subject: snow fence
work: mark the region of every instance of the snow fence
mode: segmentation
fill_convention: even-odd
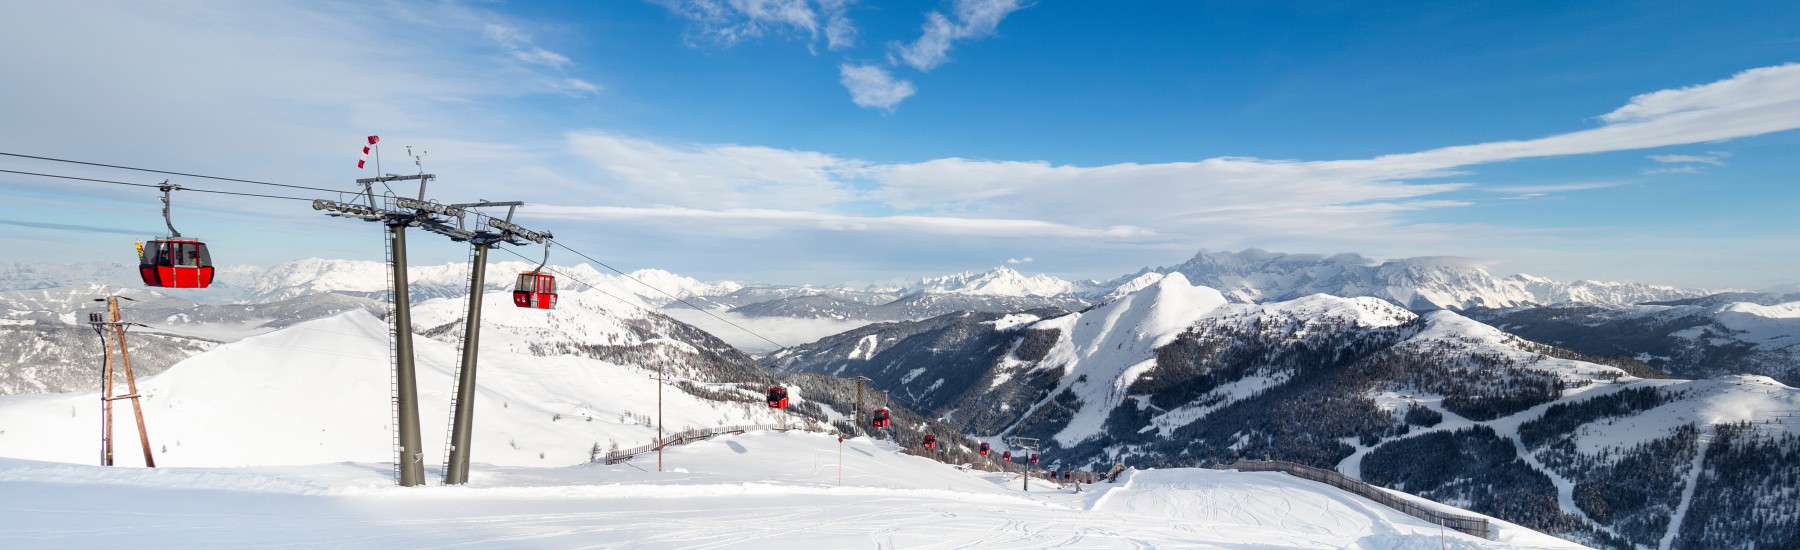
[[[1233,469],[1241,471],[1278,471],[1304,479],[1323,483],[1361,496],[1406,514],[1434,524],[1486,539],[1493,539],[1495,531],[1485,517],[1481,517],[1448,513],[1425,507],[1367,483],[1336,472],[1292,463],[1276,461],[1240,460],[1228,465],[1214,465],[1218,469]]]
[[[754,425],[739,425],[692,429],[667,435],[662,440],[636,447],[608,452],[605,457],[605,463],[609,465],[621,463],[630,460],[637,455],[672,445],[682,445],[690,442],[708,439],[716,435],[742,433],[753,430],[774,430],[785,431],[799,426],[768,424],[756,424]]]

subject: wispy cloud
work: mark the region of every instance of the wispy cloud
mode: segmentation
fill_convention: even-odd
[[[1672,154],[1658,155],[1649,155],[1650,160],[1666,164],[1706,164],[1716,166],[1725,166],[1724,160],[1732,155],[1727,152],[1709,152],[1702,155]]]
[[[1061,165],[1047,162],[945,158],[915,162],[880,163],[822,153],[732,145],[671,146],[603,133],[573,134],[570,149],[604,170],[645,210],[619,211],[636,217],[689,218],[715,224],[740,224],[758,220],[804,220],[816,227],[902,230],[926,220],[957,220],[933,225],[935,231],[967,230],[973,235],[1032,235],[1139,242],[1207,242],[1217,246],[1288,242],[1426,243],[1454,241],[1466,227],[1409,223],[1410,213],[1466,206],[1471,202],[1434,197],[1471,184],[1430,182],[1484,164],[1519,159],[1641,149],[1730,139],[1800,127],[1799,64],[1749,70],[1717,83],[1633,98],[1634,116],[1609,116],[1603,127],[1528,140],[1482,143],[1355,160],[1285,161],[1232,157],[1155,164]],[[1614,187],[1622,182],[1601,181],[1546,185],[1520,185],[1477,188],[1525,199],[1556,193]],[[972,220],[992,220],[1010,231],[995,231]],[[1662,104],[1700,105],[1669,114]],[[1707,102],[1694,102],[1682,94],[1705,94]],[[1254,235],[1232,242],[1230,235]]]
[[[1030,263],[1034,261],[1034,259],[1030,257],[1025,257],[1023,258],[1013,258],[1006,260],[1006,264],[1012,264],[1016,265],[1019,264]]]
[[[1701,155],[1683,154],[1648,155],[1649,159],[1668,166],[1643,169],[1642,173],[1646,175],[1687,174],[1697,174],[1705,171],[1705,166],[1726,167],[1725,159],[1732,155],[1728,152],[1711,151]]]
[[[1024,7],[1021,0],[955,0],[950,16],[938,11],[929,12],[920,37],[908,44],[893,43],[891,48],[900,61],[920,71],[929,71],[947,61],[951,50],[956,42],[984,38],[995,33],[1000,22],[1011,13]]]
[[[886,69],[873,65],[860,65],[844,64],[840,66],[841,82],[850,91],[854,103],[865,108],[879,108],[891,111],[902,101],[915,93],[916,89],[911,82],[894,78]]]
[[[566,95],[578,97],[595,94],[600,91],[600,87],[590,82],[576,78],[566,78],[556,88]]]
[[[692,22],[689,32],[690,45],[704,41],[726,47],[773,34],[798,33],[813,41],[824,35],[828,49],[837,50],[854,46],[858,32],[848,17],[848,7],[854,0],[651,0],[675,14]]]
[[[1646,169],[1642,171],[1643,174],[1648,175],[1681,174],[1695,174],[1703,172],[1701,166],[1691,165],[1685,165],[1655,168]]]
[[[1626,182],[1614,181],[1604,181],[1562,184],[1490,186],[1482,186],[1480,190],[1497,193],[1536,194],[1540,195],[1545,193],[1601,189],[1621,186]]]
[[[111,234],[137,235],[141,236],[147,233],[142,230],[132,230],[99,226],[34,222],[4,219],[0,219],[0,224],[41,229],[47,229],[61,231],[76,231]]]
[[[561,54],[538,47],[532,41],[530,36],[516,29],[498,24],[487,24],[484,29],[486,36],[519,61],[556,68],[561,68],[572,63],[569,58]]]
[[[1126,225],[1098,228],[1081,227],[1039,220],[907,215],[875,216],[858,216],[818,212],[754,209],[707,210],[677,207],[553,206],[535,206],[524,210],[529,216],[545,219],[595,219],[672,222],[685,225],[700,221],[747,222],[759,225],[781,225],[828,231],[875,231],[1004,237],[1100,239],[1115,238],[1142,238],[1153,233],[1145,228]]]

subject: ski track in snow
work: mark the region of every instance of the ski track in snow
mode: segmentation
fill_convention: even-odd
[[[1688,472],[1684,477],[1684,485],[1681,499],[1671,518],[1665,534],[1660,540],[1659,545],[1660,550],[1669,550],[1680,531],[1681,526],[1689,509],[1698,485],[1698,481],[1704,467],[1704,460],[1711,443],[1713,434],[1708,432],[1716,432],[1710,428],[1705,432],[1701,433],[1695,455],[1691,462]]]

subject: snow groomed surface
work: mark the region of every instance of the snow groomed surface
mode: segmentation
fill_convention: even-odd
[[[395,487],[387,464],[357,463],[241,468],[113,468],[0,458],[0,548],[90,547],[187,548],[224,546],[377,547],[473,546],[485,548],[1193,548],[1575,548],[1579,546],[1500,522],[1500,536],[1494,542],[1446,531],[1353,495],[1281,474],[1182,469],[1129,472],[1117,484],[1086,485],[1081,493],[1034,479],[1031,493],[1022,493],[1017,479],[997,473],[965,470],[898,453],[885,443],[857,438],[842,444],[842,486],[838,485],[840,447],[835,437],[822,434],[751,432],[666,450],[665,472],[657,472],[654,455],[614,466],[588,465],[559,468],[478,466],[468,486]]]

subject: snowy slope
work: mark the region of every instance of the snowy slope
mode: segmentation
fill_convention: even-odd
[[[1082,404],[1067,426],[1054,437],[1060,445],[1070,447],[1097,434],[1110,411],[1125,399],[1125,389],[1154,364],[1154,350],[1167,343],[1196,320],[1227,302],[1216,289],[1191,286],[1181,274],[1171,274],[1150,287],[1080,315],[1067,316],[1037,324],[1037,328],[1055,328],[1070,336],[1052,349],[1043,363],[1047,368],[1063,369],[1065,383],[1059,390],[1072,392]]]
[[[0,545],[171,548],[284,545],[339,548],[472,545],[487,548],[593,547],[982,548],[1338,548],[1373,549],[1580,548],[1503,522],[1494,542],[1450,532],[1332,488],[1279,474],[1180,470],[1128,472],[1119,484],[1086,485],[1082,493],[1037,480],[1028,494],[996,472],[960,471],[925,459],[898,454],[880,443],[858,438],[839,445],[833,437],[815,434],[754,432],[669,448],[661,474],[650,456],[624,465],[557,468],[494,467],[478,470],[467,487],[393,487],[382,466],[360,463],[233,469],[180,467],[151,470],[0,460]]]
[[[365,312],[354,311],[224,345],[184,361],[157,377],[138,381],[159,466],[233,466],[393,460],[387,331],[384,323]],[[627,447],[653,440],[656,428],[642,425],[642,416],[656,412],[657,388],[653,370],[570,356],[536,357],[484,347],[476,403],[477,418],[472,462],[509,465],[565,465],[586,462],[595,444],[606,450],[611,441]],[[98,407],[95,393],[0,396],[0,456],[90,464],[95,458]],[[459,359],[455,345],[417,337],[418,385],[427,463],[441,461],[453,383],[451,374]],[[670,430],[776,421],[766,408],[701,400],[673,390],[664,392],[666,425]],[[122,464],[142,463],[130,414],[115,415],[118,455]],[[128,401],[119,401],[119,410],[129,413]]]

